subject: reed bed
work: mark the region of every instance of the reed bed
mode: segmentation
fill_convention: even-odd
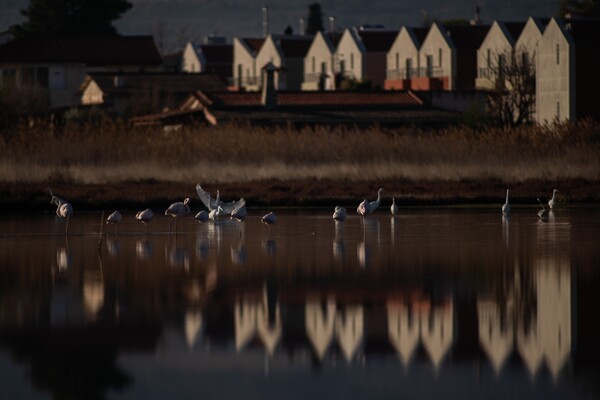
[[[477,130],[457,126],[435,131],[426,131],[414,128],[386,129],[378,127],[359,129],[318,127],[301,129],[238,126],[187,128],[173,133],[154,128],[134,128],[122,122],[104,121],[96,124],[70,124],[60,130],[42,126],[22,126],[0,134],[0,182],[34,182],[57,181],[96,184],[148,180],[167,182],[184,182],[197,181],[211,183],[247,182],[266,179],[340,179],[358,181],[399,178],[403,179],[449,181],[487,179],[517,182],[533,179],[553,180],[578,178],[600,180],[600,123],[589,121],[571,124],[519,127],[514,129],[493,128]]]

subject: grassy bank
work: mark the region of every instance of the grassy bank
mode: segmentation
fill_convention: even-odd
[[[68,199],[80,210],[115,206],[135,209],[147,205],[161,206],[184,197],[197,198],[194,188],[197,181],[214,193],[218,188],[225,200],[244,196],[254,205],[354,205],[357,199],[374,198],[377,188],[384,187],[386,201],[395,196],[401,205],[418,205],[503,203],[506,188],[510,188],[514,204],[537,204],[536,197],[548,196],[555,187],[561,189],[561,201],[567,203],[600,202],[600,124],[591,122],[555,126],[527,127],[512,130],[496,129],[478,131],[457,127],[439,131],[422,131],[408,128],[392,130],[375,128],[363,130],[315,128],[302,130],[241,127],[199,128],[169,133],[156,129],[133,129],[125,124],[107,122],[94,125],[71,125],[60,131],[45,127],[22,127],[0,135],[0,204],[6,209],[27,209],[32,206],[50,208],[47,187]]]
[[[70,125],[59,131],[44,127],[21,127],[0,136],[0,182],[63,182],[85,184],[108,184],[131,181],[231,183],[273,179],[285,180],[320,179],[359,181],[402,179],[423,181],[498,180],[505,182],[521,182],[533,179],[553,180],[566,179],[600,180],[600,124],[589,122],[548,127],[525,127],[512,130],[494,129],[479,131],[456,127],[430,133],[410,128],[390,130],[376,128],[361,130],[319,128],[302,130],[243,127],[231,127],[187,129],[181,132],[165,133],[157,129],[133,129],[125,124],[108,122],[100,124]]]

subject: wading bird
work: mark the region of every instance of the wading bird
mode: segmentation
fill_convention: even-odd
[[[395,198],[393,198],[393,201],[391,206],[390,207],[390,211],[392,215],[397,215],[398,213],[398,208],[395,202]]]
[[[231,212],[230,219],[234,219],[240,222],[240,237],[242,234],[242,224],[246,218],[247,214],[247,211],[245,206],[241,206],[236,208]]]
[[[502,207],[502,214],[504,215],[508,215],[510,211],[509,196],[509,189],[507,189],[506,194],[506,200],[503,206]]]
[[[559,190],[557,189],[553,189],[553,192],[552,197],[548,202],[548,203],[550,210],[553,210],[556,203],[555,202],[555,196],[558,191],[559,193]]]
[[[152,219],[154,215],[154,214],[151,209],[148,208],[144,210],[137,212],[135,217],[138,221],[143,223],[145,228],[145,233],[147,233],[147,225]]]
[[[190,209],[188,205],[191,199],[185,198],[183,202],[176,202],[170,205],[166,211],[165,210],[165,215],[171,215],[175,220],[175,224],[176,232],[177,234],[177,218],[190,214]],[[174,221],[171,221],[169,225],[169,232],[171,232],[171,223]]]
[[[234,209],[245,205],[245,201],[242,197],[237,201],[233,201],[225,203],[220,199],[220,195],[218,190],[217,193],[217,197],[213,199],[209,192],[203,190],[199,182],[196,186],[196,190],[199,197],[202,202],[207,208],[210,211],[216,210],[220,206],[223,210],[223,214],[230,214]]]
[[[381,199],[381,194],[383,190],[384,189],[380,188],[377,193],[377,199],[374,201],[369,202],[367,199],[363,200],[359,205],[357,209],[357,213],[361,214],[363,217],[367,214],[373,212],[379,207]]]
[[[73,214],[73,209],[71,205],[67,202],[59,197],[55,196],[50,188],[47,188],[51,196],[51,201],[50,203],[57,206],[56,215],[62,218],[66,218],[65,234],[67,235],[70,216]]]
[[[346,210],[345,208],[340,206],[336,206],[332,217],[335,221],[340,222],[344,222],[346,218]]]
[[[269,236],[270,234],[271,225],[274,225],[277,219],[276,214],[273,212],[269,212],[269,213],[263,216],[261,220],[261,222],[267,225],[268,225],[269,229]]]
[[[204,210],[202,210],[196,214],[194,218],[194,220],[195,220],[202,223],[206,222],[209,218],[209,213]]]
[[[537,198],[538,201],[542,207],[542,210],[539,210],[538,215],[539,218],[544,221],[548,220],[549,214],[548,216],[548,212],[545,208],[543,204],[540,200],[541,199]]]
[[[114,224],[115,226],[115,235],[117,232],[117,225],[121,222],[122,218],[122,216],[120,212],[119,211],[115,211],[109,215],[106,221],[107,224]]]

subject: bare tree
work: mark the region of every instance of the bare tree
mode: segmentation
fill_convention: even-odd
[[[525,48],[509,50],[502,53],[489,56],[493,59],[488,61],[490,76],[494,83],[494,87],[489,94],[487,101],[488,110],[493,118],[503,125],[516,126],[532,122],[535,103],[536,82],[535,69],[535,54],[529,54]]]

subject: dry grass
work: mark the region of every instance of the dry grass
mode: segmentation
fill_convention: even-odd
[[[374,128],[362,130],[319,128],[299,130],[246,127],[199,128],[169,133],[156,129],[142,129],[108,121],[97,125],[71,125],[59,132],[46,127],[21,127],[0,136],[0,182],[33,182],[60,181],[78,183],[101,183],[149,180],[172,182],[200,181],[210,183],[244,182],[273,178],[284,180],[310,178],[358,181],[400,178],[418,180],[498,179],[513,182],[535,179],[551,180],[575,178],[600,180],[600,124],[589,121],[566,125],[525,127],[512,130],[498,129],[476,131],[461,127],[432,132],[406,128],[393,130]]]

